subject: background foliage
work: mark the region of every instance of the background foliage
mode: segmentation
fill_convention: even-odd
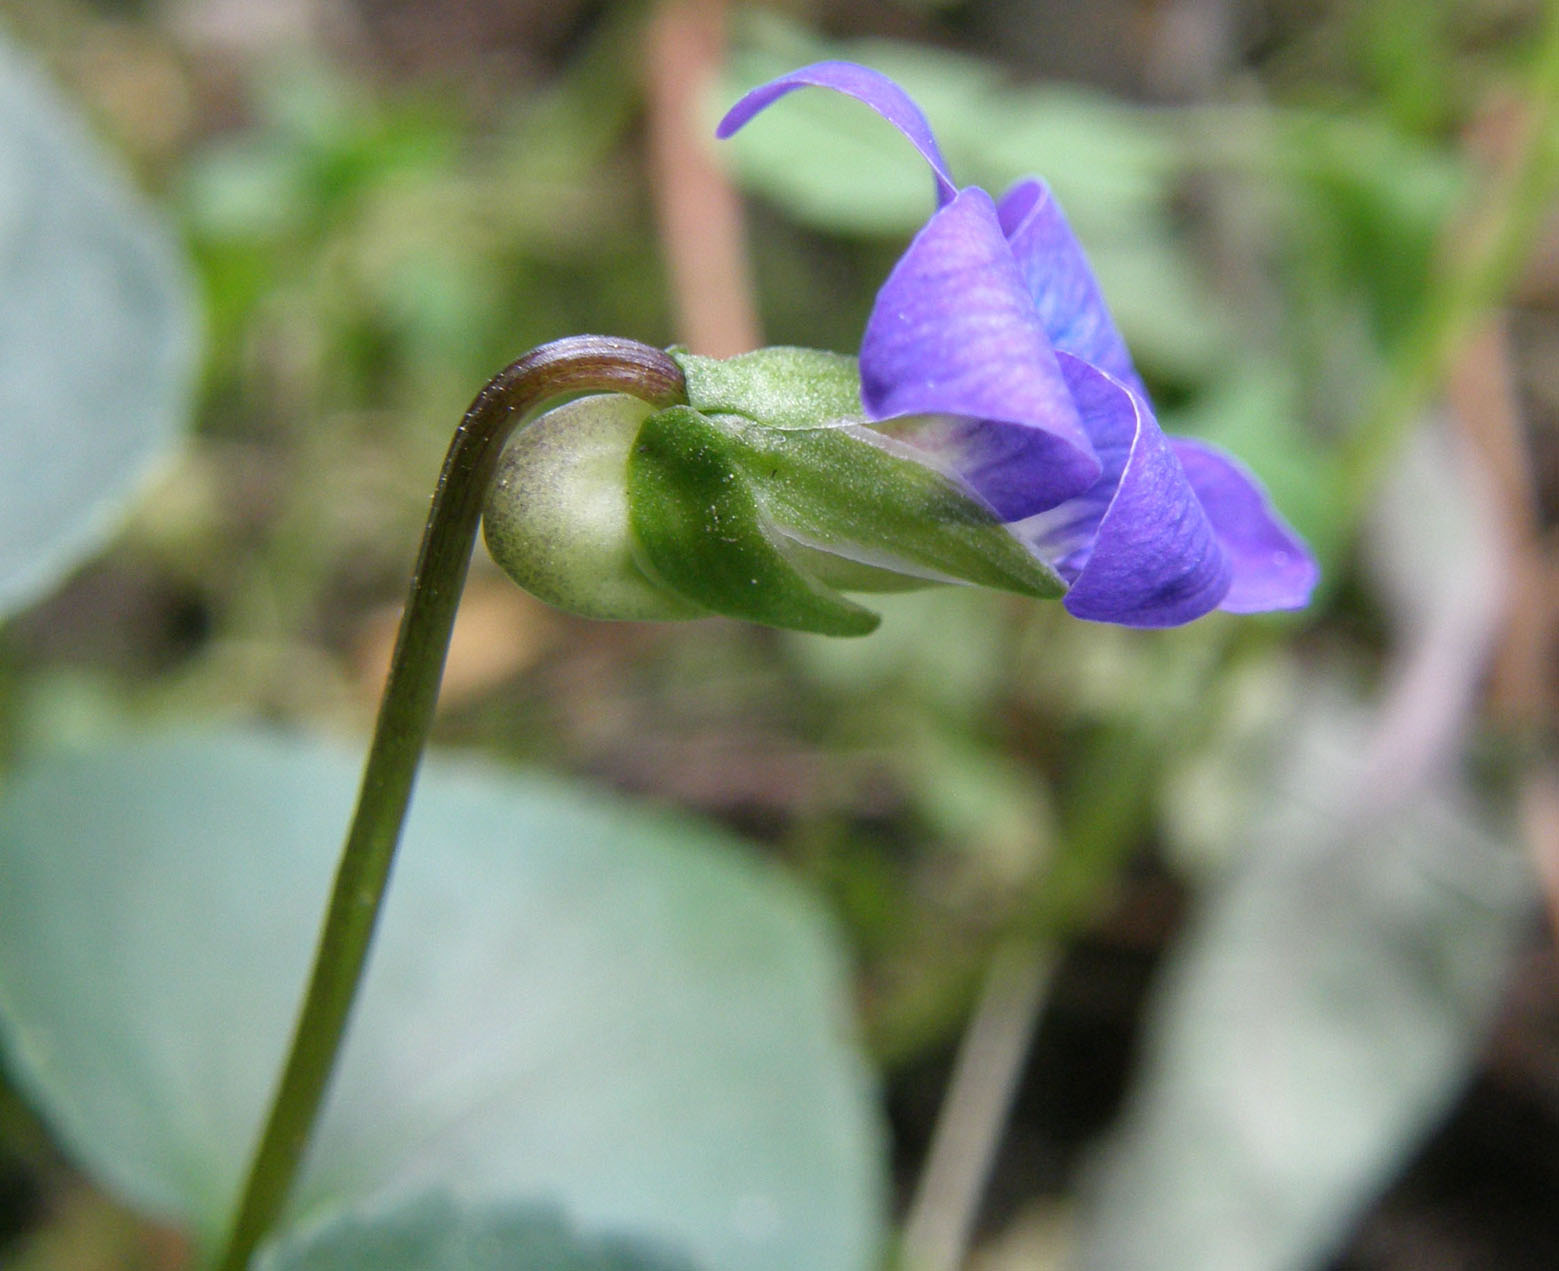
[[[435,766],[399,887],[432,915],[379,975],[412,1005],[355,1045],[386,1047],[391,1098],[367,1079],[345,1088],[310,1194],[267,1267],[490,1266],[494,1246],[566,1268],[874,1266],[891,1217],[930,1268],[938,1223],[970,1224],[980,1267],[1551,1267],[1559,1255],[1559,990],[1536,875],[1555,871],[1552,516],[1558,506],[1559,286],[1541,179],[1523,195],[1509,172],[1552,151],[1532,95],[1544,6],[1519,0],[777,4],[730,11],[697,121],[667,120],[665,81],[718,25],[719,5],[340,1],[261,6],[32,0],[8,7],[0,83],[0,721],[0,1260],[23,1267],[183,1267],[221,1219],[296,980],[382,673],[431,480],[452,425],[486,376],[536,342],[591,329],[670,344],[712,294],[753,309],[766,340],[853,350],[878,282],[931,206],[925,169],[879,120],[819,93],[790,98],[716,157],[742,195],[750,270],[687,284],[673,262],[714,230],[707,147],[658,148],[668,125],[698,137],[740,88],[816,56],[852,56],[897,76],[928,111],[960,180],[995,186],[1034,170],[1054,183],[1172,429],[1212,437],[1243,456],[1322,555],[1326,590],[1310,613],[1143,634],[1076,624],[1052,605],[952,590],[886,598],[883,629],[855,643],[720,623],[630,626],[575,621],[520,594],[478,554],[447,678]],[[960,1038],[992,1019],[1033,1040],[985,1197],[976,1208],[920,1179]],[[1463,276],[1511,221],[1520,265],[1492,310]],[[519,1150],[490,1157],[448,1129],[512,1115]],[[687,1159],[624,1165],[624,1144],[678,1143]],[[692,232],[665,208],[677,189],[698,190]],[[672,804],[723,829],[633,809]],[[807,1222],[749,1202],[789,1195]]]

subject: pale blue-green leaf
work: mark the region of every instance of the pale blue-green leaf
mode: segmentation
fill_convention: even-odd
[[[258,1259],[255,1271],[516,1271],[692,1271],[692,1264],[677,1256],[635,1242],[584,1235],[571,1227],[557,1211],[535,1206],[511,1205],[461,1206],[446,1194],[429,1194],[379,1210],[343,1214],[270,1247]]]
[[[1386,808],[1360,796],[1361,762],[1368,739],[1354,716],[1311,687],[1312,713],[1268,810],[1250,829],[1245,854],[1216,892],[1169,971],[1152,1017],[1142,1078],[1092,1184],[1080,1233],[1081,1266],[1092,1271],[1273,1271],[1323,1265],[1360,1211],[1401,1165],[1461,1088],[1495,1007],[1513,946],[1532,915],[1533,896],[1521,849],[1496,832],[1464,786],[1450,779]]]
[[[125,509],[169,455],[189,411],[196,342],[193,298],[182,262],[169,236],[27,58],[0,37],[0,616],[38,598],[115,529]]]
[[[843,969],[827,928],[807,899],[725,833],[576,786],[448,759],[430,763],[419,784],[360,1010],[291,1216],[300,1222],[380,1197],[444,1188],[465,1204],[521,1202],[556,1205],[580,1230],[638,1236],[718,1269],[860,1271],[874,1265],[881,1231],[881,1144],[862,1061],[849,1041]],[[34,763],[18,772],[0,804],[0,1017],[9,1068],[81,1163],[136,1204],[184,1223],[206,1240],[224,1223],[290,1028],[357,775],[358,758],[333,746],[231,732],[100,749]]]

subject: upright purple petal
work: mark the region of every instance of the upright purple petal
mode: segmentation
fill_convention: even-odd
[[[1080,494],[1097,480],[1101,466],[1001,230],[994,205],[986,192],[971,187],[935,214],[917,235],[880,290],[863,338],[860,358],[863,402],[868,417],[881,422],[902,416],[933,417],[928,421],[907,420],[888,429],[912,443],[950,449],[947,459],[1005,520],[1018,520]]]
[[[1071,563],[1077,574],[1063,603],[1076,617],[1138,627],[1165,627],[1187,622],[1217,607],[1231,588],[1232,567],[1172,448],[1145,402],[1087,362],[1067,354],[1059,354],[1060,363],[1084,416],[1093,418],[1103,437],[1101,450],[1114,456],[1125,416],[1121,399],[1129,405],[1135,431],[1113,492],[1094,530],[1091,547],[1083,547]],[[1099,506],[1099,489],[1084,496],[1089,515]]]
[[[784,95],[803,87],[827,88],[862,101],[901,132],[932,167],[936,180],[938,206],[946,205],[958,192],[927,120],[913,100],[891,79],[872,69],[845,61],[823,61],[798,69],[747,92],[726,114],[717,126],[716,135],[720,140],[732,135],[758,113]]]
[[[1176,437],[1170,442],[1233,568],[1232,585],[1219,607],[1234,613],[1247,613],[1300,608],[1307,604],[1319,576],[1318,566],[1301,539],[1282,521],[1254,476],[1227,454],[1202,442]]]
[[[1090,263],[1051,191],[1042,181],[1030,178],[1018,183],[1002,197],[998,207],[1001,224],[1050,342],[1059,351],[1075,355],[1102,369],[1144,400],[1149,400],[1128,350],[1106,306]]]

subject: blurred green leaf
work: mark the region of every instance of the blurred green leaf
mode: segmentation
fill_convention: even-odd
[[[1142,215],[1163,204],[1184,157],[1175,135],[1156,114],[1093,92],[1055,83],[1008,85],[990,61],[891,39],[828,43],[765,16],[745,21],[719,90],[721,110],[744,91],[808,61],[839,57],[872,66],[902,85],[927,116],[958,181],[989,186],[995,193],[1019,178],[1038,174],[1051,184],[1071,215],[1104,236],[1117,237],[1136,228]],[[836,93],[802,91],[753,123],[724,148],[742,179],[807,222],[847,233],[910,232],[923,224],[936,204],[929,168],[896,131],[868,108]]]
[[[978,114],[950,119],[949,124],[969,152],[980,181],[997,190],[1029,175],[1039,175],[1050,185],[1073,222],[1088,229],[1090,243],[1115,243],[1141,236],[1143,226],[1161,218],[1189,156],[1178,134],[1169,125],[1174,117],[1070,85],[1044,82],[1007,87]]]
[[[291,1213],[294,1222],[418,1190],[447,1189],[464,1204],[538,1203],[558,1207],[579,1229],[641,1237],[715,1269],[861,1271],[874,1266],[881,1233],[882,1149],[860,1057],[843,1036],[847,1002],[837,950],[812,905],[727,836],[694,823],[621,804],[596,791],[444,760],[423,772],[366,985],[324,1118]],[[224,1223],[289,1032],[355,783],[356,758],[322,745],[231,732],[64,755],[22,769],[0,804],[0,1015],[9,1066],[78,1160],[135,1204],[185,1223],[206,1240]]]
[[[1454,128],[1466,89],[1458,64],[1453,15],[1466,8],[1453,0],[1377,0],[1342,12],[1349,25],[1345,43],[1399,129],[1421,133],[1443,133]]]
[[[1411,326],[1424,305],[1434,274],[1434,263],[1448,223],[1468,185],[1468,172],[1451,154],[1366,117],[1295,113],[1279,117],[1283,137],[1280,155],[1293,186],[1292,226],[1303,251],[1293,267],[1316,272],[1342,298],[1363,297],[1376,340],[1387,349]]]
[[[1054,817],[1043,778],[1028,766],[982,739],[954,727],[922,728],[911,744],[919,752],[914,789],[916,804],[938,838],[952,845],[977,867],[985,886],[995,882],[1011,889],[1033,878],[1054,846]]]
[[[170,237],[33,66],[11,45],[0,38],[0,457],[0,616],[37,598],[108,537],[124,511],[169,457],[188,414],[197,343],[195,314],[184,266]]]
[[[864,104],[824,90],[792,93],[780,108],[767,111],[719,149],[744,183],[803,222],[836,232],[887,236],[914,232],[935,209],[935,187],[930,169],[895,129]],[[943,130],[951,121],[982,117],[997,74],[980,60],[905,44],[841,45],[820,40],[767,15],[745,21],[717,89],[715,117],[748,89],[810,61],[840,57],[869,64],[898,79],[932,121],[957,179],[974,179],[960,163],[961,155]]]
[[[689,1271],[692,1264],[625,1241],[597,1240],[581,1236],[554,1212],[533,1207],[487,1206],[479,1209],[461,1208],[445,1195],[431,1195],[370,1215],[348,1214],[307,1233],[292,1237],[260,1257],[255,1271],[514,1271]]]
[[[1210,379],[1229,370],[1230,320],[1221,298],[1208,286],[1189,247],[1170,231],[1166,216],[1145,217],[1134,232],[1114,241],[1093,236],[1085,240],[1102,292],[1142,371],[1166,382],[1192,382]]]
[[[1005,688],[1010,674],[1007,645],[1010,639],[1005,597],[969,588],[934,588],[897,595],[873,596],[872,607],[880,611],[884,622],[869,642],[834,641],[798,634],[786,636],[786,643],[803,674],[833,701],[842,693],[857,699],[869,693],[882,696],[895,707],[911,703],[959,716],[984,716],[993,695]],[[864,742],[871,734],[855,731],[860,718],[852,708],[837,721]],[[927,631],[936,631],[937,639],[926,639]]]
[[[1209,371],[1228,339],[1220,311],[1173,228],[1171,197],[1192,156],[1181,135],[1159,114],[1072,87],[1052,84],[1006,86],[990,63],[940,50],[885,40],[830,44],[770,19],[747,22],[719,91],[723,105],[754,85],[814,59],[845,58],[873,66],[899,82],[925,111],[957,180],[999,193],[1018,178],[1037,174],[1052,186],[1096,266],[1107,299],[1142,361],[1158,373],[1189,378]],[[929,169],[911,147],[867,107],[833,93],[803,90],[757,119],[722,148],[742,182],[805,224],[844,235],[907,236],[922,226],[936,206]]]

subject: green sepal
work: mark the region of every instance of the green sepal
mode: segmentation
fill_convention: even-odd
[[[793,554],[839,587],[876,590],[915,585],[915,580],[965,581],[1040,598],[1055,598],[1067,588],[1050,567],[1026,549],[978,498],[923,457],[881,435],[869,432],[860,404],[858,360],[853,357],[798,347],[772,347],[721,360],[672,351],[687,380],[689,405],[734,431],[741,448],[732,452],[754,481],[765,512],[804,547]],[[815,548],[836,558],[832,563],[805,548]]]
[[[673,407],[646,418],[633,445],[628,464],[628,498],[631,525],[650,574],[671,589],[700,606],[731,617],[827,635],[867,635],[877,627],[880,617],[797,570],[765,532],[764,518],[745,471],[736,458],[734,437],[689,407]]]
[[[858,362],[855,357],[801,347],[775,346],[724,359],[713,359],[671,349],[671,356],[681,367],[686,378],[688,405],[707,415],[737,415],[780,430],[819,428],[865,422],[861,405]]]
[[[775,523],[806,545],[857,563],[937,581],[963,581],[1045,599],[1061,596],[1067,587],[1051,567],[1024,547],[981,501],[900,444],[857,427],[785,431],[738,424],[736,457],[754,482],[766,512]]]

